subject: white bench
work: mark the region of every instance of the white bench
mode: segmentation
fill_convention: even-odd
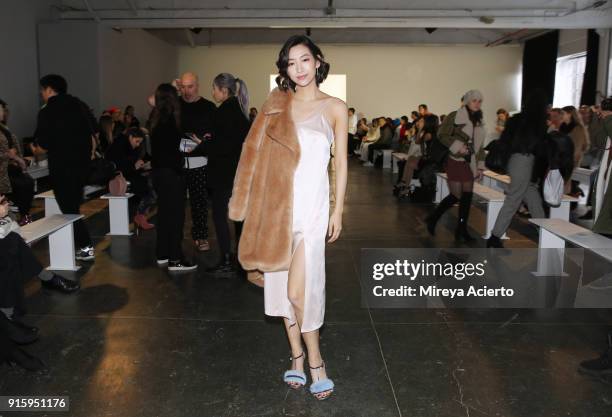
[[[399,166],[398,168],[399,161],[406,161],[408,156],[408,154],[404,153],[395,152],[391,154],[392,173],[394,174],[399,172]]]
[[[571,179],[578,182],[578,186],[582,191],[584,195],[579,198],[579,204],[584,205],[588,204],[588,200],[589,194],[591,187],[591,180],[596,171],[592,169],[578,167],[573,170]]]
[[[110,194],[105,194],[100,198],[108,200],[109,204],[110,228],[110,232],[106,235],[113,236],[113,235],[120,236],[128,236],[132,234],[129,229],[130,220],[129,219],[129,207],[128,209],[129,199],[135,194],[131,193],[127,193],[123,196],[114,196]]]
[[[34,180],[34,192],[38,192],[38,187],[37,180],[41,178],[47,177],[49,174],[49,170],[48,166],[30,165],[26,171],[26,173],[30,175]]]
[[[382,169],[391,169],[392,167],[392,152],[394,152],[390,149],[376,149],[378,150],[374,150],[374,161],[380,155],[382,155],[383,159]]]
[[[496,173],[488,170],[483,172],[483,185],[505,192],[511,181],[510,176]],[[576,196],[564,195],[560,206],[556,207],[550,206],[549,218],[557,218],[565,220],[569,220],[571,203],[580,201]]]
[[[495,224],[497,217],[505,199],[505,195],[500,191],[487,187],[479,183],[474,182],[473,192],[479,199],[485,203],[486,207],[486,220],[485,233],[483,236],[484,239],[488,239]],[[447,183],[447,177],[446,173],[436,173],[436,179],[437,183],[436,188],[436,202],[439,202],[449,194],[449,191]],[[509,239],[505,233],[500,239]]]
[[[129,219],[128,200],[135,194],[127,193],[123,196],[116,197],[109,194],[105,194],[101,198],[109,201],[109,209],[110,231],[107,235],[120,235],[127,236],[131,235],[129,228]],[[49,216],[55,214],[62,214],[57,202],[53,190],[36,195],[36,198],[44,198],[45,216]],[[86,196],[103,189],[103,187],[97,186],[87,186],[83,189]]]
[[[552,276],[563,275],[564,251],[566,241],[578,246],[589,250],[607,260],[612,262],[612,240],[582,227],[564,220],[558,219],[530,219],[530,222],[539,227],[538,258],[537,270],[534,274],[538,276]]]
[[[48,236],[49,240],[49,246],[50,266],[46,269],[55,270],[70,270],[75,271],[80,268],[75,261],[75,248],[73,232],[73,223],[83,217],[83,215],[69,215],[55,214],[28,224],[20,228],[20,234],[26,243],[30,245],[43,238]]]

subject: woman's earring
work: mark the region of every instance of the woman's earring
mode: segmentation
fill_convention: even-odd
[[[315,71],[315,75],[318,82],[319,75],[318,74],[318,68],[320,67],[316,67]]]

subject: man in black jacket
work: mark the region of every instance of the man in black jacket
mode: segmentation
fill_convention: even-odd
[[[67,94],[67,84],[65,79],[59,75],[49,74],[40,79],[41,95],[46,105],[39,111],[36,131],[34,135],[37,146],[47,151],[48,155],[50,177],[56,200],[61,211],[65,214],[79,214],[83,195],[83,191],[90,166],[92,143],[92,135],[94,131],[93,117],[87,106],[77,98]],[[75,242],[77,247],[76,259],[89,261],[94,259],[94,250],[91,238],[84,221],[80,220],[74,223]]]

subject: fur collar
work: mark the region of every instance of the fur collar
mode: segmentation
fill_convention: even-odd
[[[291,105],[293,93],[289,91],[284,92],[275,87],[269,95],[262,108],[262,112],[266,115],[268,122],[265,132],[267,136],[290,149],[299,159],[300,151],[300,147],[295,126],[291,113]]]
[[[484,127],[484,123],[483,121],[478,125],[474,127],[469,117],[468,111],[464,105],[461,108],[457,110],[455,118],[455,124],[461,126],[462,130],[468,137],[472,138],[476,141],[484,141],[485,132]]]

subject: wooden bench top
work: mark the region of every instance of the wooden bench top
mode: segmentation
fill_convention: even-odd
[[[65,215],[61,214],[57,214],[34,221],[20,228],[20,234],[27,244],[29,244],[43,238],[76,221],[84,217],[83,215],[69,214]]]
[[[612,261],[612,240],[585,228],[561,219],[530,219],[529,221],[534,224],[567,241],[577,246],[591,250],[606,259]]]
[[[473,189],[474,194],[485,200],[495,202],[503,202],[505,199],[505,195],[501,192],[485,186],[479,183],[475,182]]]

